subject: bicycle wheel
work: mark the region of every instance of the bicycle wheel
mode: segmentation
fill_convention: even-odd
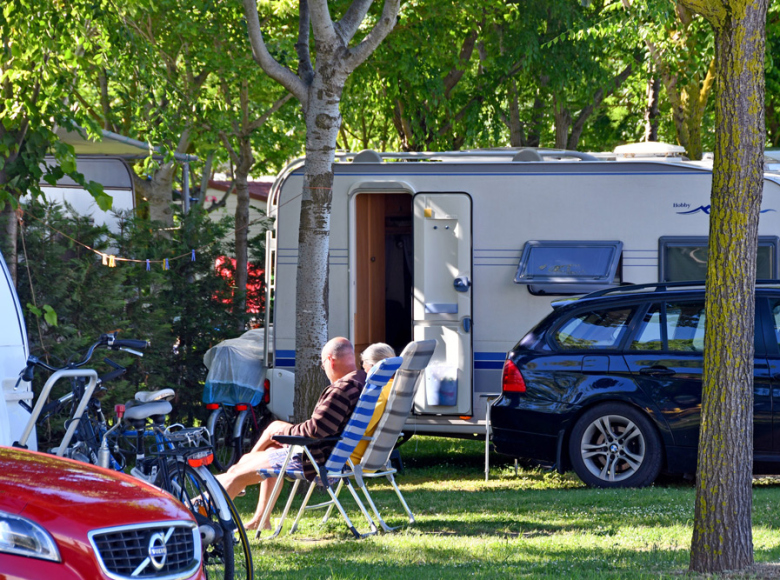
[[[221,407],[211,412],[207,422],[207,428],[211,436],[211,440],[214,451],[214,465],[217,470],[222,471],[226,471],[235,461],[238,456],[233,435],[233,427],[228,412]]]
[[[219,488],[210,487],[198,471],[190,466],[184,458],[170,458],[160,466],[155,484],[167,491],[184,504],[193,514],[200,529],[203,553],[203,570],[209,580],[219,579],[233,580],[235,571],[234,562],[234,553],[233,522],[221,520],[214,494],[223,492]]]
[[[271,422],[271,415],[266,411],[255,414],[256,423],[253,419],[252,411],[248,410],[240,412],[236,420],[236,426],[234,432],[237,442],[236,449],[238,458],[252,449],[265,428]]]
[[[253,580],[254,574],[251,551],[247,534],[240,516],[234,504],[218,480],[214,478],[213,482],[219,489],[228,505],[230,512],[233,526],[234,560],[234,570],[235,578]]]

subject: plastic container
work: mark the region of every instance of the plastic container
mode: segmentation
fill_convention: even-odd
[[[445,365],[436,365],[426,368],[426,397],[428,405],[435,406],[453,406],[457,404],[458,381],[457,376],[457,368]]]

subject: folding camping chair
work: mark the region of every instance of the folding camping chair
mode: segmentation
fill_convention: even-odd
[[[362,491],[383,530],[387,532],[395,529],[385,523],[368,491],[364,480],[385,476],[392,486],[406,513],[410,523],[414,523],[414,517],[394,479],[397,470],[391,466],[390,456],[411,411],[417,384],[422,373],[431,360],[436,344],[435,339],[409,343],[402,353],[403,363],[397,372],[382,416],[358,465],[351,465],[352,469],[348,475],[355,479],[355,483]],[[336,496],[340,493],[344,480],[342,478],[336,491]],[[331,505],[323,520],[327,520],[332,509]],[[345,478],[348,486],[350,478]]]
[[[264,478],[278,477],[271,497],[277,497],[285,478],[292,480],[294,484],[276,529],[269,539],[279,535],[299,485],[305,478],[303,470],[288,470],[288,464],[293,455],[302,451],[306,453],[309,460],[317,468],[318,476],[311,484],[294,524],[289,533],[293,533],[304,509],[335,505],[344,519],[353,535],[357,538],[376,533],[377,528],[351,484],[347,480],[347,485],[359,508],[369,524],[371,531],[365,534],[360,534],[352,523],[331,487],[331,481],[336,480],[342,481],[344,468],[351,454],[364,435],[382,389],[401,365],[403,360],[400,356],[379,361],[370,371],[356,406],[341,435],[333,438],[319,439],[291,436],[273,436],[279,443],[291,445],[281,469],[262,469],[257,472]],[[307,446],[326,440],[338,440],[324,468],[320,468],[314,460]],[[314,506],[306,506],[317,482],[330,496],[330,501]],[[270,514],[274,502],[270,502],[266,507],[256,533],[257,539]]]

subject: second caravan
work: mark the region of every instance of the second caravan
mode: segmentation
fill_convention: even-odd
[[[507,350],[551,309],[550,302],[564,295],[580,294],[619,284],[704,279],[706,264],[712,162],[688,162],[679,157],[678,148],[659,145],[654,151],[629,149],[610,154],[533,150],[508,150],[438,153],[378,153],[370,151],[340,157],[334,168],[329,267],[329,335],[350,337],[359,351],[375,341],[387,342],[399,351],[410,340],[435,339],[438,345],[418,391],[406,433],[461,436],[484,435],[487,405],[501,390],[501,374]],[[276,220],[267,240],[268,325],[273,327],[273,337],[266,346],[271,412],[286,421],[292,414],[295,355],[295,295],[298,229],[304,160],[291,163],[278,177],[269,195],[268,214]],[[759,278],[780,278],[780,162],[768,158],[759,235]]]

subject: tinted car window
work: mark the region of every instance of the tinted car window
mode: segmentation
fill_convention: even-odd
[[[623,308],[611,310],[602,310],[580,313],[563,323],[554,334],[554,342],[561,350],[580,350],[616,348],[625,332],[632,308]]]
[[[703,301],[666,303],[664,312],[659,304],[652,305],[648,310],[637,332],[635,339],[631,343],[630,350],[645,351],[661,350],[681,352],[702,352],[704,345],[705,318]]]
[[[653,304],[645,315],[636,335],[630,346],[630,350],[638,350],[642,351],[649,350],[662,350],[664,347],[662,331],[661,308],[661,304]]]
[[[700,301],[683,303],[669,303],[666,307],[668,346],[670,351],[702,352],[704,345],[704,332],[705,324],[704,303]]]
[[[772,313],[772,319],[774,326],[774,334],[776,343],[780,344],[780,301],[774,301],[771,303]]]

